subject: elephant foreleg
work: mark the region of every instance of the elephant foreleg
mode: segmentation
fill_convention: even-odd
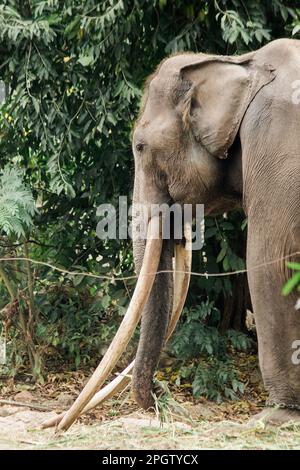
[[[284,224],[284,220],[280,220],[281,230],[271,230],[271,221],[258,215],[249,216],[248,231],[247,262],[249,285],[254,312],[258,337],[259,359],[260,366],[265,386],[269,394],[267,405],[272,408],[264,411],[267,421],[278,424],[291,420],[300,422],[300,359],[300,350],[298,356],[296,348],[300,345],[300,312],[295,309],[297,295],[291,294],[287,297],[282,296],[282,286],[290,274],[287,270],[285,259],[271,264],[266,264],[273,260],[278,259],[297,251],[296,230]],[[265,267],[256,268],[254,267],[265,263]],[[293,261],[299,261],[298,256]]]

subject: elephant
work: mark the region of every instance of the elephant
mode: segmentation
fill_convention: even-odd
[[[300,367],[292,359],[295,341],[300,340],[300,312],[295,309],[296,293],[283,297],[281,288],[291,275],[285,261],[299,261],[300,241],[300,41],[295,39],[277,39],[255,51],[238,56],[209,55],[202,53],[180,53],[164,59],[146,82],[139,116],[133,130],[132,141],[135,169],[133,199],[133,205],[172,204],[204,204],[205,214],[222,214],[236,208],[243,208],[248,221],[247,248],[247,274],[257,330],[259,359],[264,385],[268,393],[268,399],[263,414],[272,423],[281,424],[291,419],[300,423]],[[162,245],[157,274],[142,313],[141,331],[132,379],[133,394],[138,404],[146,410],[154,404],[151,392],[153,377],[165,339],[172,306],[173,289],[172,264],[174,241],[164,239]],[[136,270],[139,274],[143,261],[146,241],[139,237],[133,237],[133,249]],[[140,222],[137,214],[134,222],[137,226]]]
[[[179,53],[164,60],[146,82],[140,113],[132,133],[132,144],[135,168],[132,218],[133,252],[136,272],[138,276],[137,284],[127,311],[112,343],[88,382],[70,409],[45,423],[43,427],[58,425],[58,430],[66,430],[80,414],[98,405],[128,384],[132,370],[132,391],[137,402],[144,410],[153,406],[152,381],[162,348],[174,329],[187,295],[191,265],[191,223],[183,218],[178,221],[183,227],[183,236],[176,238],[174,222],[169,237],[163,236],[162,225],[164,218],[158,208],[189,205],[194,209],[200,204],[204,205],[205,215],[222,214],[236,208],[244,209],[248,222],[247,245],[247,273],[252,306],[255,314],[260,368],[268,397],[265,410],[257,416],[273,424],[282,424],[291,420],[300,423],[300,362],[295,347],[300,343],[300,312],[294,308],[298,297],[294,292],[284,298],[281,288],[291,275],[285,260],[300,262],[300,40],[278,39],[255,51],[239,56],[208,55],[203,53]],[[131,338],[141,317],[141,330],[136,358],[120,375],[100,390]],[[141,236],[141,226],[147,227],[146,236]],[[175,271],[172,263],[175,253]]]

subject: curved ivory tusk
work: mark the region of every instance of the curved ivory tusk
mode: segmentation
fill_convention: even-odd
[[[142,314],[143,309],[147,301],[153,285],[158,267],[162,248],[162,239],[160,235],[157,239],[159,221],[161,220],[157,217],[153,217],[149,222],[146,246],[142,265],[135,290],[126,313],[120,326],[116,334],[105,355],[82,391],[71,407],[64,416],[58,426],[58,430],[66,430],[70,427],[97,391],[101,386],[116,364],[119,358],[125,349],[134,332]]]
[[[189,287],[192,258],[192,231],[190,223],[186,223],[184,226],[185,246],[181,245],[176,245],[175,250],[175,263],[174,284],[174,288],[173,309],[169,323],[166,337],[168,342],[176,326],[184,306]]]
[[[166,337],[166,342],[170,338],[177,324],[185,302],[189,286],[192,257],[191,242],[191,228],[190,224],[185,224],[184,231],[185,239],[186,241],[185,246],[176,244],[175,251],[174,293],[173,308]],[[133,360],[124,371],[102,389],[96,393],[83,410],[84,413],[94,408],[117,393],[122,391],[131,382],[131,376],[129,375],[133,369],[135,360]],[[46,421],[41,425],[42,429],[58,425],[66,414],[64,412]]]

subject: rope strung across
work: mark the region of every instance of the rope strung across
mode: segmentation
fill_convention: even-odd
[[[137,279],[139,275],[121,276],[115,276],[99,275],[89,272],[71,271],[64,269],[58,267],[46,262],[32,259],[33,258],[21,257],[0,257],[0,262],[27,261],[31,262],[33,264],[48,267],[53,270],[61,273],[75,276],[79,276],[89,277],[101,280],[110,280],[113,282],[119,281],[121,282],[129,280]],[[226,272],[220,273],[208,273],[206,272],[202,273],[190,271],[175,271],[180,274],[188,274],[191,276],[195,276],[208,278],[215,277],[223,277],[235,275],[243,274],[254,271],[279,262],[287,260],[295,256],[300,255],[300,250],[291,254],[259,264],[247,269]],[[174,273],[173,270],[159,270],[154,274],[170,273]],[[147,276],[151,276],[155,273],[148,273]]]

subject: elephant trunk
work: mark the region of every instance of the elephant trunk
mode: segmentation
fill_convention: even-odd
[[[172,309],[173,287],[173,276],[171,272],[157,274],[149,297],[142,315],[140,339],[136,357],[132,380],[132,388],[135,399],[142,408],[147,409],[153,405],[153,399],[151,394],[152,388],[152,380],[159,358],[160,353],[164,343],[165,338],[170,315]],[[169,240],[164,240],[158,271],[165,270],[172,271],[173,241]],[[143,251],[142,245],[138,247],[136,242],[134,242],[134,251],[136,259],[136,263],[139,264]]]
[[[172,333],[180,315],[187,293],[189,282],[191,266],[191,225],[187,222],[184,226],[184,239],[181,244],[176,244],[176,267],[182,273],[177,273],[173,279],[173,270],[174,240],[162,239],[162,249],[157,273],[149,296],[142,313],[140,338],[132,378],[132,388],[135,399],[142,408],[147,409],[153,405],[154,401],[151,394],[153,377],[164,342]],[[139,167],[139,161],[136,165],[133,206],[133,250],[136,272],[140,271],[143,261],[146,244],[144,238],[139,236],[139,228],[144,227],[151,218],[149,209],[155,207],[154,213],[157,217],[157,206],[170,205],[171,201],[168,192],[162,188],[157,188],[152,180],[147,179]]]
[[[169,319],[172,308],[173,280],[172,272],[155,274],[156,276],[151,291],[142,313],[140,338],[136,356],[132,379],[132,387],[134,398],[142,408],[146,409],[154,405],[151,393],[153,375],[155,371],[164,342]],[[155,205],[159,205],[171,202],[167,192],[155,185],[154,181],[146,177],[141,162],[137,161],[136,165],[133,201],[133,250],[136,273],[140,271],[143,261],[146,243],[144,237],[140,236],[139,229],[143,228],[144,233],[148,232],[144,229],[153,214],[152,211]],[[165,270],[172,271],[173,241],[163,239],[158,271]]]

